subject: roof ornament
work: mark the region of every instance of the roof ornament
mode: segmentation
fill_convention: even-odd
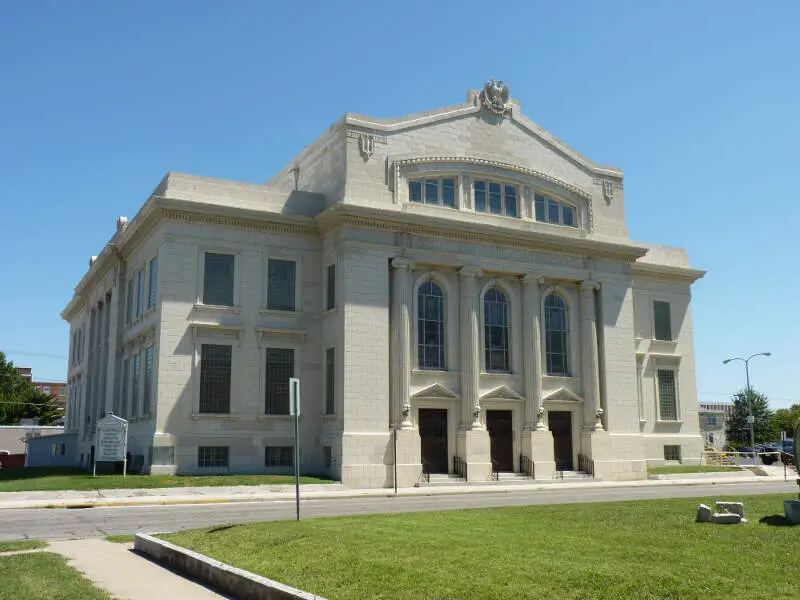
[[[511,113],[511,107],[509,103],[509,87],[501,80],[496,81],[491,79],[485,85],[479,96],[482,108],[498,116],[504,116]]]

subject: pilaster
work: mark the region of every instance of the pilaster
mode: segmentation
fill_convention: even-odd
[[[460,357],[461,379],[461,427],[465,429],[483,429],[480,422],[479,385],[480,361],[480,345],[478,325],[478,298],[477,279],[484,274],[479,269],[471,267],[462,267],[459,271],[461,278],[460,311]]]
[[[410,364],[411,360],[410,337],[410,314],[411,296],[410,273],[415,266],[413,262],[404,258],[393,258],[391,263],[392,269],[392,306],[391,313],[392,359],[391,363],[392,371],[392,420],[395,424],[399,423],[401,428],[408,429],[412,427],[410,416]]]
[[[583,424],[584,428],[599,431],[603,431],[602,418],[602,411],[600,404],[597,323],[595,297],[595,292],[600,289],[600,284],[593,280],[584,280],[580,285],[580,325],[581,333],[582,382],[585,402]]]
[[[541,386],[542,374],[540,317],[541,311],[541,286],[544,278],[536,274],[529,274],[522,277],[523,291],[523,357],[524,361],[523,370],[525,397],[524,430],[546,430],[543,420],[543,411],[541,405]]]

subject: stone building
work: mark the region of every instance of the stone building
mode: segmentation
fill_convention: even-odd
[[[699,402],[699,419],[701,434],[704,439],[705,445],[721,450],[727,445],[727,422],[730,417],[733,406],[731,402]]]
[[[351,487],[390,486],[396,469],[399,486],[414,485],[424,472],[461,474],[471,481],[485,481],[496,472],[521,472],[548,480],[557,471],[593,470],[597,477],[617,480],[646,478],[646,466],[671,461],[698,462],[703,448],[696,397],[690,285],[704,274],[690,267],[684,250],[630,241],[625,222],[622,171],[590,161],[525,117],[503,83],[491,81],[460,104],[400,118],[382,119],[347,113],[263,186],[169,173],[130,222],[120,218],[115,235],[91,264],[62,315],[72,326],[67,429],[79,436],[83,464],[91,458],[94,423],[109,411],[130,419],[130,452],[149,473],[284,472],[292,467],[293,421],[288,415],[288,377],[302,381],[301,466],[305,472],[327,473]]]

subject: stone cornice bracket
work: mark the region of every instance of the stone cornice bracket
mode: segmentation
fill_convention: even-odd
[[[535,284],[541,288],[545,282],[545,277],[537,273],[529,273],[520,277],[520,280],[523,285],[530,285]]]
[[[461,277],[483,277],[483,271],[476,267],[472,266],[463,266],[457,271]]]
[[[396,257],[391,260],[391,265],[393,269],[405,269],[411,271],[416,267],[415,262],[409,259],[401,257]]]
[[[581,282],[579,287],[582,292],[588,291],[599,290],[601,286],[600,282],[590,279],[586,279]]]

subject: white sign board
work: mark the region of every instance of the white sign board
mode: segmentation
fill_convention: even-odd
[[[97,438],[95,450],[95,461],[123,461],[125,457],[127,442],[127,435],[128,421],[114,415],[109,415],[98,421],[97,426]]]
[[[300,414],[300,380],[297,378],[289,378],[290,392],[290,415],[294,416]]]

